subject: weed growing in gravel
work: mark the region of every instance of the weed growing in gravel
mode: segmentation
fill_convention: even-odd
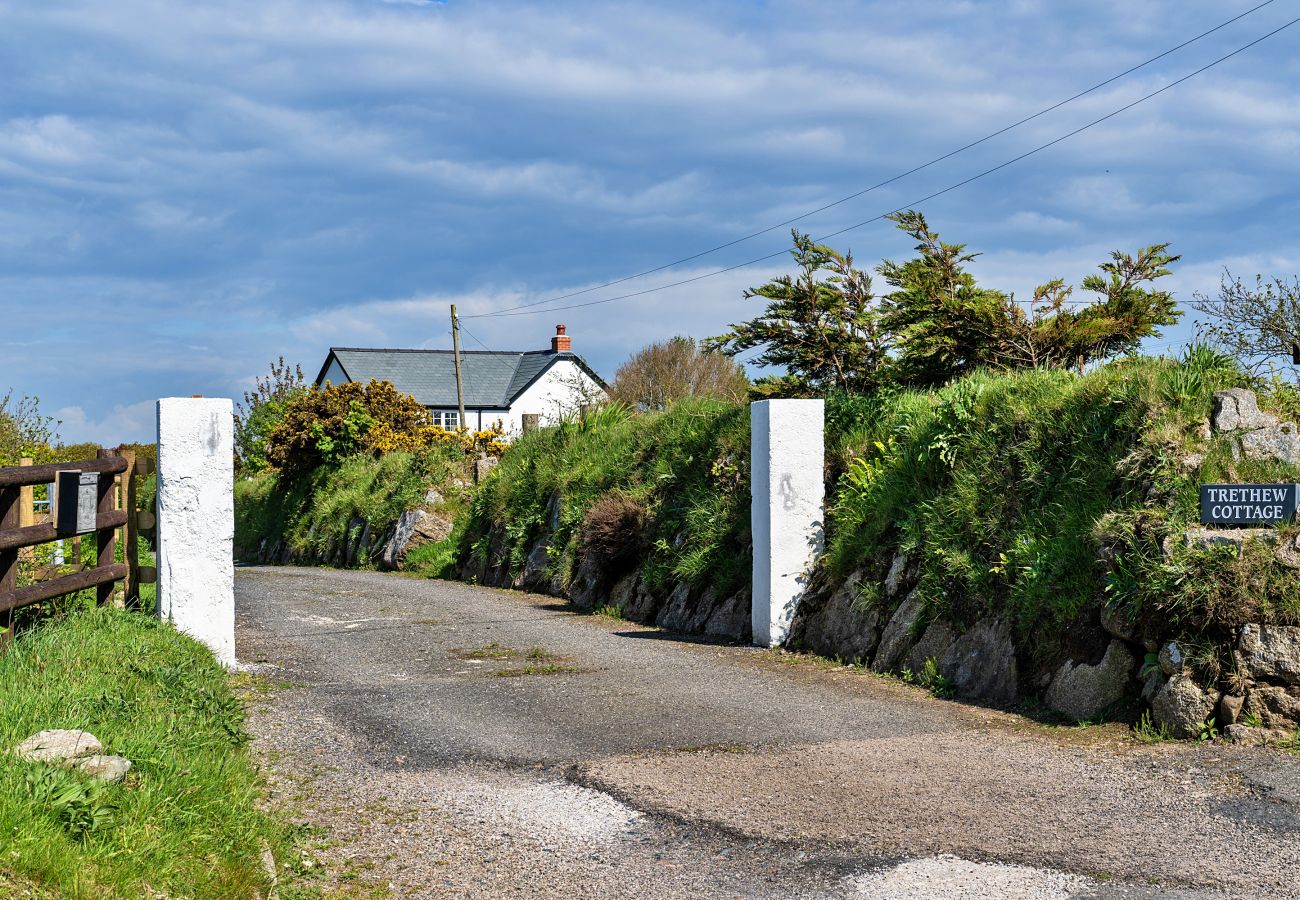
[[[1163,723],[1157,724],[1153,722],[1149,711],[1144,711],[1133,729],[1133,736],[1142,743],[1154,744],[1173,740],[1173,735]]]
[[[520,668],[497,670],[494,674],[498,677],[513,677],[543,675],[574,674],[581,672],[579,668],[573,666],[554,664],[545,664],[543,665],[527,665]]]

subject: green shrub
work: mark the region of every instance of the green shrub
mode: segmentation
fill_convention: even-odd
[[[302,555],[318,554],[344,537],[349,521],[358,518],[368,522],[375,536],[395,523],[404,511],[422,504],[426,491],[436,487],[445,498],[443,513],[454,519],[462,516],[467,501],[460,486],[470,477],[469,465],[459,445],[442,443],[422,452],[391,452],[377,458],[365,455],[353,456],[335,465],[321,466],[296,481],[287,481],[279,474],[271,473],[235,482],[235,545],[242,557],[254,555],[263,541],[272,543],[281,538],[292,551]]]
[[[840,577],[863,565],[881,576],[895,552],[905,550],[917,561],[925,622],[940,617],[962,625],[988,614],[1008,617],[1025,635],[1037,633],[1044,646],[1087,605],[1104,599],[1133,616],[1159,616],[1194,634],[1226,628],[1246,617],[1292,622],[1300,612],[1293,579],[1263,544],[1238,555],[1194,550],[1181,540],[1182,531],[1198,519],[1198,485],[1203,481],[1295,481],[1300,472],[1282,464],[1234,460],[1228,441],[1201,435],[1215,390],[1248,383],[1230,359],[1196,347],[1181,360],[1132,358],[1102,366],[1082,376],[1062,370],[975,374],[937,391],[903,391],[871,398],[830,398],[828,453],[835,484],[828,522],[828,565]],[[1199,466],[1186,463],[1193,451],[1201,457]]]
[[[603,556],[639,556],[651,586],[664,587],[679,581],[731,591],[744,584],[749,575],[749,415],[747,406],[698,398],[677,402],[664,411],[637,415],[614,411],[523,435],[505,454],[495,472],[477,493],[466,528],[464,553],[486,558],[493,544],[506,555],[511,572],[520,572],[533,545],[553,527],[549,568],[565,582],[572,577],[582,542]],[[631,527],[634,538],[618,537],[619,523]]]

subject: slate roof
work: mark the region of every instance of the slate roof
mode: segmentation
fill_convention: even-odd
[[[372,379],[389,381],[400,391],[412,394],[422,405],[430,407],[455,407],[457,403],[453,353],[448,350],[413,350],[332,347],[316,380],[319,385],[333,360],[337,360],[350,380],[365,383]],[[603,387],[603,382],[582,358],[573,353],[544,350],[520,352],[490,351],[462,351],[462,377],[466,408],[509,408],[516,398],[558,360],[572,360]]]

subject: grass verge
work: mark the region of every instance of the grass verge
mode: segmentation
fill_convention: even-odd
[[[248,898],[267,895],[270,880],[260,861],[264,847],[282,851],[286,834],[258,805],[262,787],[247,750],[242,707],[230,689],[227,674],[202,645],[145,615],[109,609],[89,609],[47,623],[20,636],[0,662],[0,886],[13,883],[50,896],[85,898],[173,896],[200,898]],[[101,739],[108,753],[128,757],[135,765],[123,783],[106,787],[54,767],[24,761],[7,752],[32,733],[49,728],[85,729]]]

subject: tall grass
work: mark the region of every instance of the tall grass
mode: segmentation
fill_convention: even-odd
[[[1278,463],[1235,460],[1228,440],[1204,436],[1214,390],[1246,384],[1246,377],[1221,356],[1196,349],[1183,360],[1129,358],[1081,375],[1059,370],[973,375],[941,390],[832,400],[830,419],[841,427],[831,438],[831,463],[837,468],[829,526],[829,567],[840,578],[859,566],[880,574],[900,549],[915,559],[926,619],[943,618],[963,625],[988,614],[1007,617],[1025,634],[1063,628],[1086,604],[1107,601],[1133,616],[1158,614],[1197,632],[1227,624],[1232,606],[1286,621],[1300,615],[1300,596],[1287,596],[1285,571],[1269,553],[1252,550],[1226,564],[1221,556],[1187,547],[1181,531],[1197,521],[1198,484],[1204,481],[1296,480],[1300,472]]]
[[[290,549],[303,556],[317,555],[343,539],[351,519],[366,520],[375,536],[394,523],[405,510],[420,505],[429,487],[437,487],[444,497],[443,512],[451,518],[461,518],[467,505],[465,485],[470,475],[469,466],[459,448],[438,447],[423,453],[392,452],[376,458],[365,454],[318,468],[299,481],[285,485],[275,473],[238,481],[235,487],[236,514],[235,545],[244,555],[256,550],[261,541],[283,538]]]
[[[263,897],[269,886],[259,860],[264,844],[279,848],[283,832],[257,806],[261,787],[245,746],[241,707],[227,683],[227,675],[202,645],[144,614],[89,608],[23,634],[0,659],[0,834],[4,834],[0,877],[69,897],[179,896],[221,898]],[[135,766],[124,783],[105,787],[56,768],[21,760],[7,751],[34,732],[51,728],[85,729],[97,736],[111,753],[131,758]]]
[[[749,423],[747,407],[711,400],[688,400],[661,412],[631,416],[624,410],[533,432],[512,446],[474,501],[465,535],[466,552],[485,558],[494,547],[508,559],[510,572],[520,572],[535,542],[547,535],[551,549],[548,571],[565,583],[573,576],[584,517],[602,495],[614,491],[645,508],[647,533],[641,536],[645,549],[643,569],[649,586],[662,588],[676,582],[713,586],[724,592],[742,586],[749,572]]]

